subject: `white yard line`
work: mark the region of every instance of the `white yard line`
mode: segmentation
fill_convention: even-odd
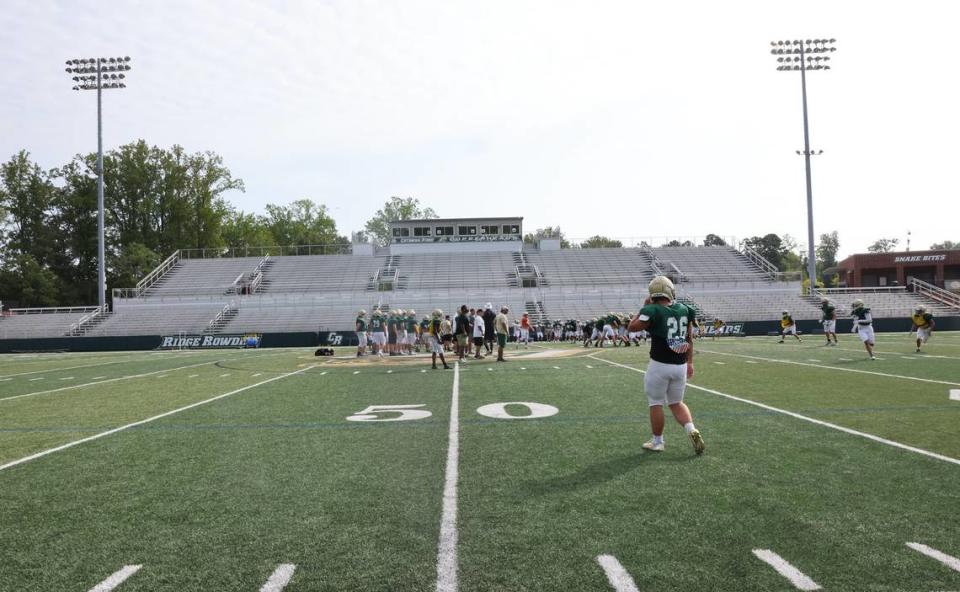
[[[785,415],[825,427],[901,449],[960,466],[960,459],[950,457],[890,440],[874,435],[816,419],[793,412],[771,406],[751,400],[724,393],[711,389],[687,383],[687,387],[692,388],[718,396],[758,407],[766,410]],[[645,374],[643,370],[601,358],[593,358],[599,361],[640,373]]]
[[[293,575],[296,567],[294,564],[280,564],[271,575],[265,584],[260,588],[260,592],[281,592],[289,582]]]
[[[960,572],[960,559],[946,554],[938,550],[922,544],[913,542],[909,542],[905,545],[914,550],[938,561],[955,571]]]
[[[960,401],[960,389],[950,389],[948,396],[948,399],[951,400],[956,401]]]
[[[746,360],[746,363],[751,364],[757,364],[759,363],[753,360]]]
[[[142,565],[126,565],[103,581],[95,586],[88,592],[109,592],[113,590],[141,569]]]
[[[221,378],[229,377],[232,374],[228,373],[223,373],[225,374],[221,374],[220,377]]]
[[[51,373],[83,368],[97,367],[121,363],[126,363],[145,360],[125,360],[117,360],[109,362],[71,366],[62,368],[52,368],[27,372],[24,372],[0,376],[2,378],[21,376],[44,373]]]
[[[251,376],[253,377],[258,377],[262,375],[262,373],[256,373]]]
[[[612,588],[617,592],[639,592],[639,591],[633,579],[630,575],[615,557],[611,555],[601,555],[595,558],[598,563],[603,569]]]
[[[2,398],[0,398],[0,402],[40,395],[76,389],[84,387],[115,382],[119,381],[156,375],[161,373],[202,366],[216,362],[212,360],[206,362],[169,369],[165,369],[136,375],[125,376],[116,378],[73,385],[49,390],[30,393]]]
[[[806,591],[812,591],[822,589],[819,585],[795,567],[778,555],[772,551],[763,549],[754,549],[753,554],[760,559],[772,567],[782,576],[791,582],[796,589]]]
[[[455,361],[450,413],[447,460],[437,561],[437,592],[456,592],[458,587],[457,530],[457,498],[459,451],[459,363]]]
[[[721,352],[701,349],[700,352],[718,355],[728,356],[795,365],[818,368],[826,370],[857,373],[910,380],[931,383],[960,386],[960,383],[893,374],[863,370],[831,366],[826,366],[788,360],[770,358],[725,352]]]
[[[142,425],[203,405],[255,388],[265,384],[286,378],[309,370],[316,366],[309,366],[302,369],[281,375],[219,395],[141,420],[102,432],[89,437],[78,440],[33,454],[23,458],[0,465],[0,471],[29,462],[36,459],[88,442],[102,438],[128,429]]]

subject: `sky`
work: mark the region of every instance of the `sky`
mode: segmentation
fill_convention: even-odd
[[[132,59],[125,90],[104,91],[104,140],[106,150],[141,138],[154,145],[217,152],[247,189],[227,196],[239,210],[262,213],[265,205],[308,198],[327,206],[342,235],[358,229],[392,196],[415,197],[443,217],[524,216],[524,230],[559,225],[570,239],[599,235],[629,239],[717,235],[740,238],[770,233],[789,234],[802,246],[808,242],[803,143],[800,73],[777,72],[769,41],[779,39],[836,38],[831,70],[808,73],[810,148],[825,151],[812,159],[815,233],[839,231],[841,256],[863,251],[879,237],[911,239],[912,250],[960,237],[960,199],[956,171],[960,156],[960,79],[956,72],[955,28],[960,19],[960,3],[945,0],[808,2],[487,1],[179,1],[4,0],[0,16],[5,82],[0,98],[0,160],[25,149],[46,169],[96,149],[96,93],[73,91],[65,59],[128,54]]]

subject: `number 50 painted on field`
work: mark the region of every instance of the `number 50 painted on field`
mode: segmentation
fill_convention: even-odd
[[[406,421],[424,419],[432,416],[431,412],[421,408],[427,406],[423,404],[403,405],[393,404],[391,405],[372,405],[346,418],[348,421],[369,422]],[[555,415],[559,412],[558,408],[550,405],[531,402],[505,402],[489,404],[480,407],[475,411],[481,415],[496,419],[532,419],[549,417]],[[529,412],[525,415],[511,415],[507,410],[508,405],[525,406]]]

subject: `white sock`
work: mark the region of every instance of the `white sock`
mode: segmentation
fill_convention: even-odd
[[[691,422],[689,422],[684,425],[684,429],[685,431],[688,435],[692,432],[696,430],[695,425]]]
[[[654,444],[662,444],[663,442],[663,436],[661,435],[659,436],[655,435],[653,436]]]

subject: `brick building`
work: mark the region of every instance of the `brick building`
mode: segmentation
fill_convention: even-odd
[[[955,292],[960,292],[960,250],[938,250],[936,251],[919,251],[855,254],[840,262],[840,281],[845,282],[848,287],[877,287],[906,285],[909,276]]]

